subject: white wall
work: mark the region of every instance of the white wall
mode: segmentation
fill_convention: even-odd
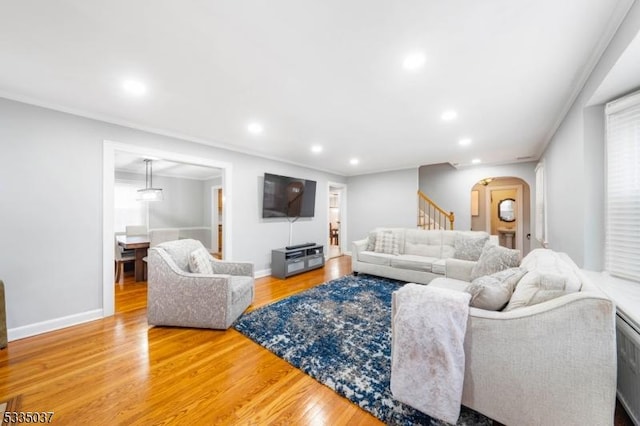
[[[366,237],[369,231],[376,227],[382,226],[405,227],[415,228],[417,224],[417,193],[418,183],[417,168],[403,170],[349,177],[348,182],[347,214],[348,230],[347,241],[349,241],[348,250],[351,251],[351,242]]]
[[[545,178],[547,182],[548,236],[550,248],[568,253],[579,266],[596,271],[602,270],[604,263],[604,123],[603,104],[589,106],[590,99],[607,74],[623,52],[640,30],[640,4],[635,1],[630,10],[569,111],[564,118],[542,156],[545,163]],[[640,86],[640,75],[638,80],[634,87]]]
[[[266,221],[261,218],[262,176],[266,172],[318,180],[315,218],[294,223],[295,241],[327,241],[328,205],[327,185],[329,181],[344,182],[342,177],[283,163],[88,119],[0,98],[0,275],[6,284],[7,318],[10,338],[19,327],[45,328],[63,318],[69,318],[67,325],[88,312],[93,315],[102,308],[102,195],[103,141],[108,140],[232,163],[233,200],[226,199],[232,205],[233,219],[231,259],[254,261],[257,271],[269,269],[271,249],[287,245],[289,227],[287,221]]]

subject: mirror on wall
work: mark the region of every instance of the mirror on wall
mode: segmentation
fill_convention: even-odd
[[[507,198],[500,201],[498,205],[498,216],[501,221],[508,222],[514,222],[516,218],[515,217],[515,199]]]

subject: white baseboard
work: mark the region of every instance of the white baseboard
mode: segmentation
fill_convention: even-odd
[[[255,278],[260,278],[268,276],[272,275],[271,274],[271,269],[265,269],[263,270],[255,271],[254,274]]]
[[[103,318],[103,309],[96,309],[96,310],[80,313],[41,322],[19,327],[8,329],[7,332],[8,341],[12,341],[40,334],[68,327]]]

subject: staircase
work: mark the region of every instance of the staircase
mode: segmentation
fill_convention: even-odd
[[[440,229],[444,230],[448,229],[453,230],[455,217],[454,212],[447,212],[439,206],[418,189],[418,217],[417,226],[422,229]]]

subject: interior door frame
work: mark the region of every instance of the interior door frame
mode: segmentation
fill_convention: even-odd
[[[516,204],[518,215],[516,230],[516,236],[515,241],[516,245],[516,249],[523,253],[524,253],[524,245],[523,224],[524,220],[523,199],[523,195],[524,189],[522,184],[516,184],[512,185],[488,186],[485,192],[485,207],[487,210],[486,219],[486,228],[488,233],[491,233],[491,192],[495,190],[509,190],[516,189]]]
[[[331,182],[327,182],[327,207],[326,214],[327,214],[325,222],[328,226],[331,217],[331,208],[330,204],[331,188],[339,189],[340,193],[339,202],[340,203],[339,210],[339,218],[340,222],[339,229],[339,243],[338,245],[340,254],[348,254],[348,250],[345,250],[347,238],[348,233],[347,232],[347,183]],[[326,245],[327,249],[324,257],[328,257],[329,250],[331,243],[329,231],[329,227],[325,225],[326,239]]]
[[[223,234],[223,258],[232,258],[232,243],[231,239],[233,198],[232,193],[232,164],[198,156],[184,154],[173,151],[163,150],[127,143],[103,140],[103,183],[102,187],[103,199],[103,269],[102,274],[103,286],[102,317],[112,316],[115,312],[114,255],[114,195],[115,173],[115,154],[117,150],[127,153],[208,167],[222,169],[222,186],[226,201],[223,205],[223,225],[226,230]]]

